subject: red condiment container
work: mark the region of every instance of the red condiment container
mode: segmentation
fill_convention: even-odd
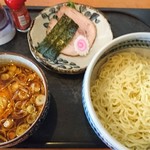
[[[12,17],[14,21],[16,27],[18,31],[23,32],[27,32],[29,28],[31,22],[31,18],[27,9],[25,5],[25,1],[27,0],[5,0],[6,5],[8,6],[11,12]]]

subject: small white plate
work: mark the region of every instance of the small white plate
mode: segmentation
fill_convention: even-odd
[[[97,30],[97,35],[94,43],[90,50],[90,51],[87,56],[81,56],[73,57],[60,54],[54,62],[49,59],[43,57],[36,49],[37,44],[39,43],[45,38],[48,25],[51,18],[56,17],[56,14],[60,8],[62,6],[68,4],[66,3],[62,3],[64,4],[59,4],[52,7],[45,8],[33,21],[30,29],[28,33],[28,41],[30,49],[31,52],[35,59],[45,67],[50,70],[52,70],[58,73],[67,74],[75,74],[82,73],[86,68],[95,54],[96,53],[100,50],[101,50],[102,47],[113,39],[113,35],[111,29],[111,28],[107,20],[103,15],[102,13],[95,9],[88,6],[83,5],[79,4],[75,4],[76,9],[86,16],[91,19],[95,25]]]

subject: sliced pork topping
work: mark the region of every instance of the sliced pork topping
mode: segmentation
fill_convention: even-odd
[[[40,53],[45,57],[53,61],[57,60],[56,59],[59,55],[62,49],[66,47],[72,39],[76,32],[79,27],[71,18],[64,14],[63,15],[58,21],[53,28],[49,27],[51,30],[42,41],[43,42],[38,43],[36,50]],[[53,24],[51,21],[50,24]]]
[[[82,56],[86,56],[91,48],[96,37],[96,28],[93,22],[75,9],[67,6],[62,6],[64,7],[61,7],[57,14],[58,18],[58,21],[54,19],[51,19],[49,26],[47,30],[47,34],[45,38],[44,38],[42,42],[38,43],[36,50],[40,53],[45,57],[51,59],[49,60],[55,61],[57,57],[58,57],[60,53],[71,56],[78,56],[78,55]]]
[[[63,6],[58,12],[58,18],[59,18],[64,14],[68,15],[67,16],[73,20],[74,20],[75,23],[78,24],[79,28],[77,31],[77,33],[80,35],[81,34],[87,38],[89,42],[89,44],[91,47],[95,39],[96,35],[96,28],[93,22],[85,16],[79,12],[75,9],[71,8],[72,7]]]
[[[93,22],[86,17],[82,14],[76,10],[72,8],[67,6],[63,6],[58,12],[57,15],[59,19],[60,19],[64,14],[73,20],[79,27],[72,39],[65,48],[64,48],[59,52],[65,55],[74,56],[83,55],[84,57],[86,53],[87,54],[89,50],[91,48],[96,37],[96,28]],[[87,52],[80,52],[80,47],[78,50],[78,45],[74,44],[77,42],[75,42],[78,37],[82,37],[80,36],[84,37],[85,41],[84,44],[88,44],[86,46],[87,49],[86,50]],[[57,23],[56,19],[51,19],[51,20],[49,24],[48,31],[47,30],[48,34],[53,28],[56,24]]]

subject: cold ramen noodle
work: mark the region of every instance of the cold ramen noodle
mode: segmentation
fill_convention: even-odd
[[[0,143],[5,142],[9,140],[11,140],[23,134],[34,122],[37,118],[43,106],[45,99],[45,95],[44,86],[41,79],[40,78],[37,74],[28,68],[27,67],[16,64],[8,64],[6,65],[0,65]]]
[[[150,60],[147,58],[133,52],[121,52],[109,57],[105,64],[104,63],[100,69],[98,77],[95,82],[91,89],[91,96],[94,108],[99,118],[104,126],[109,132],[109,133],[128,148],[130,149],[143,150],[150,149]]]

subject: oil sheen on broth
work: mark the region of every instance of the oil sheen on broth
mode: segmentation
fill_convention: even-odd
[[[40,77],[32,70],[22,65],[12,63],[10,64],[6,64],[0,65],[0,143],[6,142],[15,138],[21,135],[34,123],[42,109],[45,101],[45,95],[44,86]]]

